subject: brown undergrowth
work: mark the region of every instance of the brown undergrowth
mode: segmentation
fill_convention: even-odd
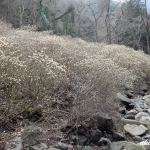
[[[56,109],[61,112],[61,107],[67,103],[71,104],[71,112],[67,117],[70,121],[74,119],[79,120],[82,118],[86,118],[94,113],[102,111],[113,115],[118,104],[115,101],[115,94],[118,90],[120,88],[126,85],[132,85],[139,80],[149,82],[150,80],[150,57],[142,52],[140,51],[135,51],[132,49],[124,46],[100,44],[96,43],[88,43],[78,38],[73,38],[65,36],[61,37],[49,34],[49,32],[37,32],[30,30],[13,29],[7,24],[1,21],[0,22],[0,121],[4,127],[9,129],[11,124],[17,124],[17,126],[25,126],[25,124],[22,120],[27,119],[31,121],[40,119],[37,117],[44,114],[42,113],[48,114],[55,110],[52,109],[54,103],[63,105]],[[15,118],[23,119],[19,121]]]

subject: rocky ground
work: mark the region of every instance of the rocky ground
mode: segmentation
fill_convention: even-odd
[[[81,123],[79,124],[67,122],[66,119],[60,119],[61,123],[55,128],[51,129],[44,127],[33,126],[33,125],[21,130],[20,132],[14,132],[8,140],[4,140],[4,137],[1,137],[0,142],[0,150],[22,150],[20,149],[28,150],[71,150],[75,149],[80,150],[150,150],[150,141],[149,143],[150,135],[150,96],[148,92],[148,87],[142,86],[139,93],[127,87],[123,93],[117,93],[117,98],[120,102],[120,106],[118,109],[118,111],[122,117],[121,121],[118,126],[115,123],[114,119],[107,114],[99,113],[95,114]],[[65,108],[63,112],[55,113],[56,117],[62,116],[62,113],[67,119],[67,113],[69,113],[69,109],[65,111]],[[56,135],[54,134],[57,130],[61,131]],[[57,125],[56,124],[52,117],[53,125]]]

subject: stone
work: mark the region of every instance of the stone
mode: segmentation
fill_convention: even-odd
[[[46,150],[59,150],[61,149],[53,148],[49,148]]]
[[[130,109],[134,109],[135,108],[135,104],[134,103],[130,103],[127,108]]]
[[[125,114],[126,110],[126,108],[124,107],[119,107],[118,112],[124,114]]]
[[[105,145],[106,147],[106,145],[109,146],[110,146],[111,142],[108,138],[104,138],[102,137],[96,144],[95,142],[96,145],[101,146]]]
[[[141,86],[140,89],[142,91],[145,93],[149,91],[148,90],[147,86]]]
[[[124,141],[121,141],[117,142],[112,142],[110,146],[110,150],[144,150],[146,149],[142,146],[141,145],[130,142]]]
[[[49,147],[44,143],[40,143],[42,144],[38,144],[37,146],[31,146],[30,145],[29,150],[45,150]]]
[[[143,100],[148,99],[150,99],[150,95],[147,95],[142,98]]]
[[[126,114],[125,119],[131,119],[135,120],[135,116],[133,115],[127,115]]]
[[[126,94],[128,98],[133,98],[134,96],[134,92],[130,90],[127,90],[125,94]]]
[[[145,103],[149,109],[150,107],[150,99],[145,99],[144,105]]]
[[[124,141],[125,139],[124,135],[120,133],[116,132],[113,133],[113,138],[118,141]]]
[[[138,136],[134,136],[133,139],[134,142],[138,143],[142,141],[143,141],[142,137]]]
[[[128,104],[132,103],[131,99],[130,99],[126,97],[120,93],[117,93],[117,95],[118,99],[119,99],[123,102],[127,104]]]
[[[133,109],[129,111],[125,114],[128,115],[135,115],[139,112],[137,110]]]
[[[102,134],[100,130],[96,129],[97,130],[92,130],[90,133],[90,142],[95,142],[99,141],[102,136]]]
[[[144,139],[150,139],[150,134],[146,134],[147,135],[141,137]]]
[[[5,150],[21,150],[22,148],[22,144],[21,137],[18,137],[18,136],[8,141],[6,141],[5,148]]]
[[[146,133],[148,129],[144,126],[142,125],[138,125],[132,124],[134,125],[127,124],[124,126],[124,130],[129,133],[133,136],[138,136],[142,135]]]
[[[39,127],[30,126],[28,127],[21,133],[21,137],[23,145],[23,147],[31,146],[36,144],[38,140],[39,142],[40,139],[40,135],[44,135],[45,133],[45,131],[43,129]]]
[[[148,121],[150,122],[150,115],[147,113],[143,112],[139,112],[135,117],[136,120],[139,121],[145,122],[145,121],[149,122]]]
[[[83,150],[95,150],[93,148],[89,146],[86,146],[81,149]]]
[[[69,147],[69,149],[73,149],[73,146],[71,144],[67,144],[62,142],[58,142],[58,144],[54,147],[57,148],[58,148],[62,150],[67,150]]]
[[[107,130],[105,131],[110,130],[113,128],[113,122],[112,118],[110,118],[108,114],[100,113],[96,113],[98,114],[95,114],[93,118],[95,121],[97,128],[101,130]]]
[[[77,139],[77,144],[80,145],[84,146],[88,144],[89,143],[89,139],[85,136],[78,134]]]

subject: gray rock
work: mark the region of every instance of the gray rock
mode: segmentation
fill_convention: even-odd
[[[61,149],[55,148],[49,148],[46,150],[59,150]]]
[[[133,98],[134,96],[134,92],[130,90],[126,91],[125,95],[126,94],[128,98]]]
[[[125,119],[131,119],[135,120],[135,116],[133,115],[127,115],[126,114]]]
[[[38,127],[30,126],[24,130],[21,135],[22,143],[23,143],[23,147],[31,146],[36,144],[38,140],[39,141],[40,140],[40,136],[45,134],[45,132],[42,128]]]
[[[77,136],[77,141],[78,145],[80,145],[84,146],[88,144],[89,142],[89,140],[86,136],[80,135]]]
[[[142,146],[138,144],[133,143],[131,142],[122,141],[118,142],[112,142],[110,146],[110,150],[144,150],[146,149]]]
[[[98,114],[95,114],[93,118],[94,118],[96,124],[98,129],[103,130],[109,130],[113,128],[113,122],[112,118],[110,118],[108,114],[100,113],[96,113]]]
[[[150,95],[147,95],[143,97],[143,100],[148,99],[150,99]]]
[[[82,150],[95,150],[93,148],[89,146],[85,146],[85,148],[84,146]]]
[[[138,143],[144,140],[139,136],[134,136],[133,139],[134,142]]]
[[[105,145],[110,146],[111,142],[108,138],[104,138],[102,137],[96,144],[95,142],[96,145],[101,146]]]
[[[144,126],[142,125],[138,125],[132,124],[134,125],[127,124],[124,126],[124,130],[129,133],[133,136],[137,136],[142,135],[146,133],[148,129]]]
[[[139,112],[135,117],[136,120],[139,121],[143,121],[143,122],[147,121],[148,122],[149,121],[150,123],[150,115],[147,113],[143,112]]]
[[[140,88],[141,92],[142,90],[145,94],[148,90],[147,86],[141,86]]]
[[[69,147],[69,149],[73,149],[73,146],[72,145],[61,142],[57,142],[59,143],[54,147],[61,149],[62,150],[67,150]]]
[[[102,136],[102,135],[101,131],[97,129],[98,130],[92,130],[90,134],[90,142],[95,142],[99,141]]]
[[[124,107],[119,107],[118,112],[124,114],[125,114],[126,110],[126,108]]]
[[[113,138],[118,141],[124,141],[125,139],[124,135],[120,133],[116,132],[113,133]]]
[[[8,141],[6,141],[5,148],[5,150],[21,150],[22,148],[22,144],[21,137],[16,137]]]
[[[129,111],[125,114],[128,115],[135,115],[139,112],[137,110],[133,109]]]
[[[127,103],[128,104],[132,103],[131,99],[130,99],[126,97],[120,93],[117,93],[117,95],[118,99],[119,99],[123,102]]]
[[[147,135],[141,137],[144,139],[150,139],[150,134],[146,134]]]

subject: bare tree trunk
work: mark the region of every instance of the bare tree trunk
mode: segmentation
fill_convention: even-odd
[[[105,20],[106,26],[107,30],[106,28],[107,32],[107,43],[110,44],[111,44],[111,27],[110,14],[110,0],[108,0],[106,7],[107,14]]]

